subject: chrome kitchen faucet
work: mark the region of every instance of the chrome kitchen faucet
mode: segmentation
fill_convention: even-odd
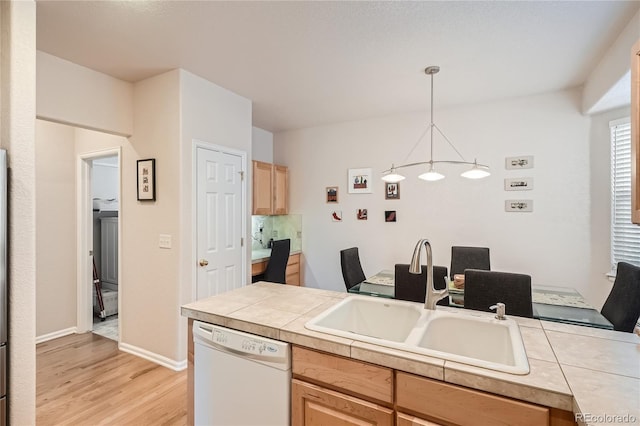
[[[420,256],[423,244],[426,248],[427,266],[426,292],[424,309],[435,310],[437,302],[442,299],[449,296],[448,285],[442,290],[435,290],[433,283],[433,274],[432,251],[430,243],[427,239],[420,239],[417,244],[414,250],[409,269],[409,272],[413,274],[421,274]]]

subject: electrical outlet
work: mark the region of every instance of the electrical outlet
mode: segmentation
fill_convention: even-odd
[[[273,238],[277,238],[278,236],[278,232],[277,230],[273,230],[272,233]]]
[[[162,248],[170,249],[172,246],[172,236],[168,234],[160,234],[159,237],[159,247]]]
[[[300,238],[302,237],[302,233],[301,231],[297,231],[296,234],[297,238],[301,239]]]

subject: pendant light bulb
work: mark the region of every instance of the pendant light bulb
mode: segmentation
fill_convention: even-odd
[[[404,176],[397,173],[395,168],[393,164],[392,165],[391,169],[390,167],[390,172],[382,177],[382,181],[389,183],[397,183],[405,179],[405,177]]]
[[[434,170],[433,165],[434,164],[430,163],[430,167],[428,171],[418,176],[419,179],[427,181],[437,181],[443,179],[445,176],[438,172]]]
[[[480,166],[477,164],[477,160],[474,160],[473,167],[465,172],[461,173],[461,176],[470,179],[479,179],[484,178],[490,176],[490,172],[488,171],[488,167],[484,166]]]

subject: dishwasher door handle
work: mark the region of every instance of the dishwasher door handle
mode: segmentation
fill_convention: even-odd
[[[197,322],[199,321],[194,321],[193,326],[193,331],[194,337],[198,337],[201,341],[202,340],[209,342],[213,342],[213,327],[205,323]]]

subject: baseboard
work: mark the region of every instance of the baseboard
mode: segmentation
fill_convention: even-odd
[[[176,371],[181,371],[187,369],[187,360],[180,361],[176,361],[146,350],[126,343],[119,343],[119,349],[130,354],[135,355],[173,370]]]
[[[36,337],[35,342],[37,344],[41,343],[58,338],[77,333],[77,327],[72,327],[57,331]]]

